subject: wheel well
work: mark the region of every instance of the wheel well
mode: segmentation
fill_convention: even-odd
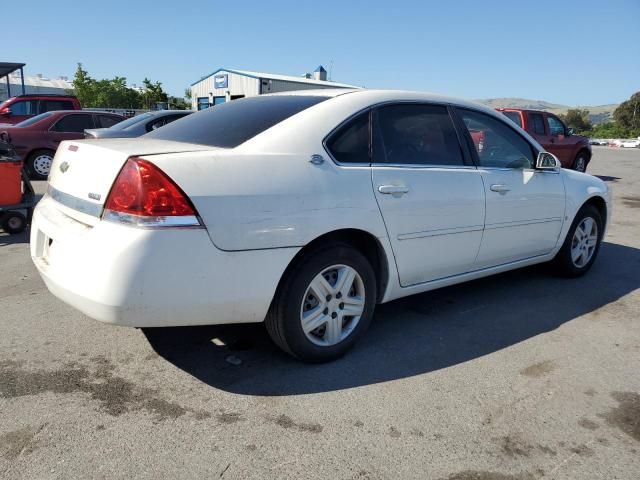
[[[335,242],[347,243],[360,251],[367,259],[370,263],[376,275],[377,291],[377,295],[378,301],[382,299],[387,287],[389,279],[389,271],[387,259],[384,249],[377,238],[373,235],[362,230],[354,229],[342,229],[327,233],[315,239],[303,247],[290,262],[282,277],[284,279],[291,269],[292,269],[307,255],[324,245]]]
[[[587,157],[587,163],[590,161],[592,154],[587,148],[584,147],[580,149],[576,155],[576,159],[580,154],[585,153]]]
[[[594,196],[587,201],[584,205],[593,205],[597,209],[601,216],[603,221],[603,225],[606,225],[607,215],[607,209],[605,200],[599,196]]]

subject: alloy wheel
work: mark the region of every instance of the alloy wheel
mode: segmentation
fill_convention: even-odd
[[[598,242],[598,227],[596,221],[590,217],[584,217],[575,230],[571,245],[571,256],[573,264],[580,269],[586,266],[593,256]]]
[[[363,280],[355,269],[346,265],[334,265],[325,269],[313,278],[306,290],[300,310],[300,319],[303,331],[308,339],[316,345],[325,347],[336,345],[348,337],[354,330],[360,320],[365,308],[365,289]]]

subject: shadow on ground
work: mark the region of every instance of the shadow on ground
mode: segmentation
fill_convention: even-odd
[[[563,324],[611,303],[640,287],[640,249],[604,242],[599,257],[587,276],[575,279],[553,277],[546,266],[535,266],[398,300],[378,307],[371,329],[354,349],[343,358],[333,363],[321,365],[305,365],[281,353],[269,340],[262,324],[248,325],[149,329],[143,331],[154,350],[172,364],[211,386],[234,393],[258,395],[293,395],[338,390],[408,377],[448,367],[486,355],[557,328]],[[229,354],[242,359],[242,364],[237,366],[224,361]]]
[[[25,243],[29,243],[29,228],[23,232],[18,234],[11,235],[7,233],[0,229],[0,247],[10,245]]]

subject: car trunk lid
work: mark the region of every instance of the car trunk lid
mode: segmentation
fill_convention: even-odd
[[[111,139],[62,142],[57,151],[50,171],[48,192],[50,196],[73,212],[80,212],[82,219],[71,213],[76,219],[87,222],[86,216],[99,218],[110,190],[122,167],[128,158],[136,156],[148,156],[157,154],[186,152],[212,149],[212,147],[170,141],[135,138],[137,139]]]

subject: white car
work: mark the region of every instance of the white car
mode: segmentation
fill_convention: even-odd
[[[620,148],[636,148],[640,147],[640,140],[621,140],[619,144]]]
[[[264,322],[273,340],[286,351],[305,361],[330,361],[347,351],[369,326],[377,303],[551,260],[561,272],[575,277],[587,271],[595,260],[610,215],[611,201],[606,183],[590,175],[561,169],[556,158],[499,112],[473,103],[428,94],[394,91],[356,90],[323,90],[261,96],[233,101],[189,116],[140,138],[63,142],[55,155],[47,192],[35,211],[31,233],[31,256],[51,293],[98,321],[134,327]]]

